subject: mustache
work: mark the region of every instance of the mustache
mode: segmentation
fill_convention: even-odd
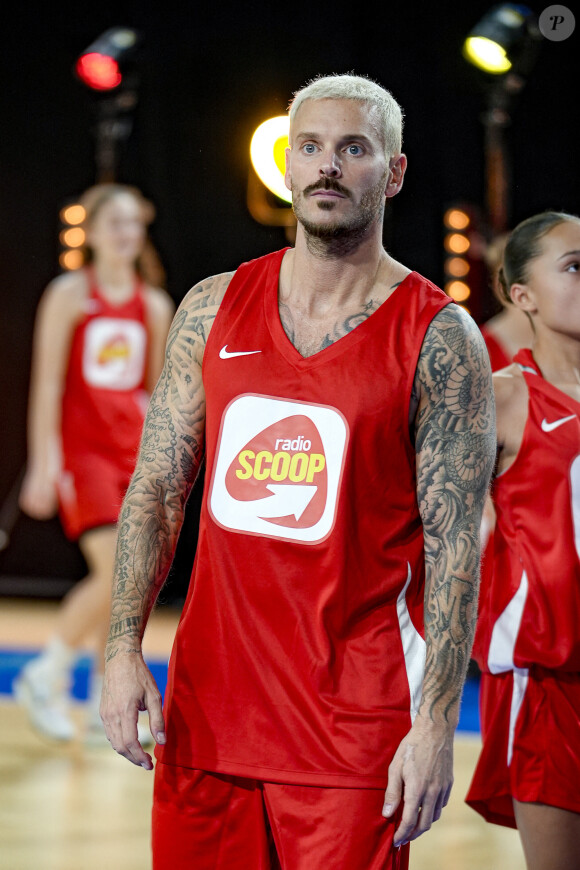
[[[304,189],[303,194],[306,196],[318,190],[324,189],[325,190],[332,190],[350,198],[351,196],[350,191],[344,187],[335,179],[331,177],[325,177],[308,186]]]

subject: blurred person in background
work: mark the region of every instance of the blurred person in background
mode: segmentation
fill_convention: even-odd
[[[485,259],[490,273],[494,298],[501,304],[501,310],[495,314],[482,325],[481,329],[490,357],[492,372],[510,364],[516,352],[522,347],[530,347],[533,338],[533,334],[530,322],[526,315],[515,306],[508,303],[498,283],[498,272],[501,267],[504,249],[510,234],[504,233],[495,237],[486,248]]]
[[[497,515],[492,572],[483,572],[479,615],[473,654],[482,671],[480,695],[483,747],[466,801],[488,821],[520,830],[528,870],[578,870],[580,866],[580,639],[580,218],[562,212],[543,212],[520,223],[511,234],[498,275],[506,303],[530,320],[533,337],[531,348],[518,351],[512,364],[493,375],[497,412],[498,459],[492,494]]]
[[[59,276],[48,285],[39,303],[33,339],[33,354],[28,425],[28,463],[20,494],[20,509],[37,520],[47,520],[58,511],[66,536],[78,544],[88,567],[88,574],[63,599],[52,636],[42,653],[26,665],[15,682],[16,697],[26,707],[32,726],[44,736],[63,741],[74,738],[76,731],[69,707],[71,674],[80,644],[91,638],[96,644],[94,668],[90,683],[85,742],[106,742],[98,711],[110,604],[117,518],[135,462],[148,399],[162,369],[165,343],[174,307],[167,293],[158,286],[163,280],[163,270],[146,231],[155,214],[152,204],[135,188],[111,182],[89,188],[80,200],[85,210],[85,267]]]

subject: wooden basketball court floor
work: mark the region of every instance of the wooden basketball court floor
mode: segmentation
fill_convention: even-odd
[[[0,869],[7,870],[146,870],[151,867],[149,845],[153,774],[130,764],[107,747],[87,748],[79,741],[63,747],[41,739],[30,729],[24,712],[15,704],[8,688],[0,686]],[[457,732],[455,756],[455,784],[451,799],[442,817],[427,834],[412,843],[410,868],[417,870],[526,870],[517,832],[486,823],[463,802],[480,746],[478,733]],[[0,651],[36,651],[50,634],[56,603],[0,598]],[[144,643],[145,657],[165,667],[179,614],[171,609],[160,609],[151,618]],[[82,720],[82,703],[75,706],[74,717]]]

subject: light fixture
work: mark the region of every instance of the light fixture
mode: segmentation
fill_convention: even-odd
[[[526,6],[514,4],[502,4],[493,7],[486,13],[470,32],[464,43],[463,52],[467,60],[486,72],[497,75],[506,73],[512,69],[519,53],[530,34],[530,28],[535,20],[534,13]]]
[[[79,57],[75,66],[75,71],[80,80],[93,90],[101,92],[111,91],[119,87],[123,80],[123,64],[129,60],[140,42],[139,34],[133,29],[122,27],[114,27],[106,31],[93,42]]]
[[[291,193],[285,185],[285,151],[288,146],[289,124],[289,117],[285,115],[271,118],[260,124],[253,134],[250,146],[250,155],[252,164],[257,175],[264,185],[280,199],[287,203],[292,201]]]

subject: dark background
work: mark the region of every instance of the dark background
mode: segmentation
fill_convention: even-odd
[[[144,35],[139,64],[141,79],[132,133],[121,153],[117,179],[140,187],[158,208],[152,234],[167,271],[169,291],[177,304],[195,281],[287,244],[283,230],[258,225],[247,212],[246,191],[251,133],[262,120],[285,111],[290,94],[317,73],[352,71],[369,75],[390,89],[406,111],[404,146],[410,164],[402,193],[391,203],[384,237],[391,254],[440,285],[443,280],[442,217],[447,205],[463,200],[483,210],[485,202],[484,128],[481,120],[488,77],[465,62],[460,47],[469,30],[492,4],[455,2],[445,4],[385,3],[372,13],[369,2],[289,4],[145,3],[120,0],[114,3],[15,3],[4,26],[0,63],[2,76],[0,158],[0,369],[2,388],[2,424],[0,428],[0,502],[4,502],[26,456],[25,424],[32,330],[36,306],[45,284],[58,273],[59,209],[94,182],[96,98],[72,73],[76,57],[101,33],[113,25],[133,26]],[[542,41],[539,57],[515,106],[506,139],[511,170],[510,225],[546,207],[580,212],[577,164],[578,42],[580,27],[565,42]],[[65,541],[57,520],[41,524],[21,516],[14,528],[11,545],[0,557],[0,593],[59,595],[85,571],[77,547]],[[181,600],[195,539],[196,494],[189,514],[165,600]],[[527,4],[538,14],[549,4]]]

